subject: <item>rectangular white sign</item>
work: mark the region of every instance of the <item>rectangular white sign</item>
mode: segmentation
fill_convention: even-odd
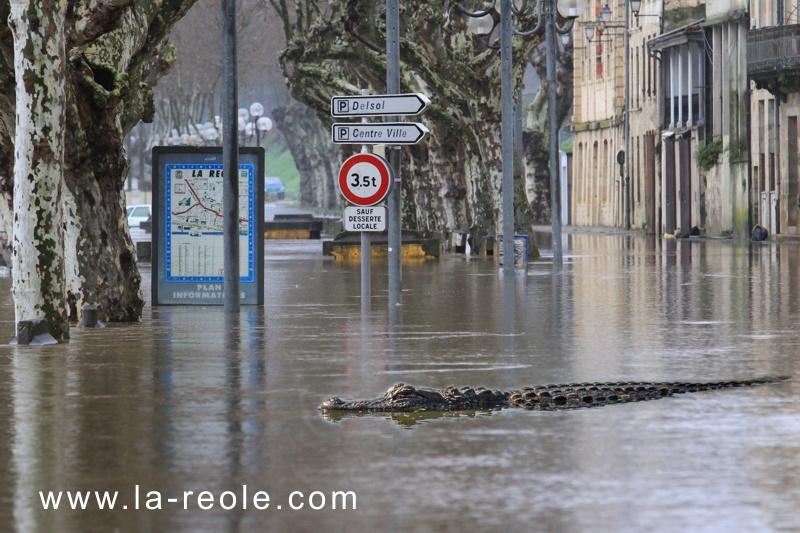
[[[385,231],[387,217],[386,208],[382,206],[373,206],[371,207],[345,207],[344,218],[344,226],[346,231],[361,232],[365,231],[370,232],[380,232]]]
[[[372,145],[376,144],[397,145],[404,145],[415,144],[421,141],[429,131],[422,123],[398,122],[396,123],[334,123],[332,127],[332,134],[333,142],[337,144],[361,144]]]
[[[424,94],[418,93],[406,93],[408,94],[392,95],[350,96],[334,96],[331,100],[331,116],[338,117],[375,116],[400,115],[416,115],[422,113],[431,102]]]

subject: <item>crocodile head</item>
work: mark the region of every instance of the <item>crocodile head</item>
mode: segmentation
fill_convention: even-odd
[[[344,400],[337,398],[332,398],[324,402],[319,409],[323,411],[350,411],[373,412],[409,412],[426,410],[431,411],[441,411],[448,410],[449,406],[447,401],[437,390],[418,388],[400,383],[391,387],[380,397],[368,400]]]

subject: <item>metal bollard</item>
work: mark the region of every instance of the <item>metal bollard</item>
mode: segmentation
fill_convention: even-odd
[[[48,332],[48,325],[46,319],[38,319],[34,320],[26,320],[20,321],[17,325],[17,335],[14,340],[9,344],[13,345],[41,345],[56,344],[59,342]]]
[[[99,308],[95,305],[87,304],[82,307],[82,318],[80,327],[87,328],[101,328],[105,327],[105,324],[99,320]]]

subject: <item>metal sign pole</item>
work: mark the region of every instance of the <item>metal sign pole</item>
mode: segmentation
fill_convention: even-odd
[[[564,260],[564,255],[561,244],[561,178],[559,174],[558,157],[558,117],[556,113],[556,107],[558,103],[556,99],[556,55],[558,47],[556,40],[556,0],[551,0],[547,6],[547,17],[545,27],[545,32],[547,60],[547,98],[548,120],[550,124],[550,211],[553,227],[553,264],[556,268],[560,268]]]
[[[223,130],[223,218],[224,288],[224,313],[239,313],[240,306],[239,228],[238,152],[237,121],[236,20],[236,0],[222,0],[223,66],[223,98],[222,102]]]
[[[360,231],[361,251],[361,307],[362,315],[369,313],[371,309],[371,243],[369,234],[365,231]],[[361,152],[365,153],[369,152],[369,147],[363,144]],[[362,89],[362,96],[367,96],[369,93],[369,89]],[[362,123],[367,123],[367,119],[362,117]]]
[[[559,145],[558,140],[558,126],[556,109],[557,103],[556,86],[557,82],[556,75],[557,68],[556,59],[557,47],[556,38],[556,1],[552,0],[547,4],[546,25],[546,46],[547,62],[546,66],[548,89],[548,113],[550,144],[550,170],[552,235],[553,257],[553,263],[556,268],[560,268],[563,262],[561,216],[561,207],[560,178],[558,156]]]
[[[360,231],[361,247],[361,308],[362,314],[368,314],[371,310],[371,243],[368,231]]]
[[[630,17],[629,2],[625,2],[625,15],[624,24],[625,30],[623,35],[624,61],[624,78],[625,82],[624,91],[624,137],[625,145],[624,149],[626,154],[630,154],[630,83],[630,44],[629,39]],[[630,157],[624,164],[625,217],[625,229],[631,230],[631,202],[632,198],[629,181],[630,175]],[[690,93],[690,101],[691,97],[691,88]]]
[[[514,277],[515,261],[514,187],[513,180],[514,163],[513,156],[513,83],[511,19],[511,0],[502,0],[501,5],[501,76],[502,122],[501,126],[502,158],[502,189],[503,275],[510,278]]]
[[[388,204],[388,237],[389,259],[388,275],[389,304],[390,310],[400,303],[402,287],[402,267],[401,263],[402,231],[401,215],[402,211],[400,179],[400,151],[395,147],[388,147],[387,159],[392,170],[394,182],[389,195]],[[399,5],[399,0],[386,0],[386,20],[387,80],[387,94],[400,94]],[[388,117],[389,122],[395,121],[397,117]]]

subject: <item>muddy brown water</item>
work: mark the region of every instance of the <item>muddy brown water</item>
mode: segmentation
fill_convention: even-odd
[[[565,412],[494,411],[445,416],[372,416],[327,420],[316,408],[328,397],[373,398],[398,381],[424,386],[471,385],[504,389],[558,382],[637,380],[699,381],[800,374],[800,247],[795,244],[751,244],[728,241],[665,242],[641,236],[569,234],[564,269],[554,275],[547,257],[548,234],[540,237],[545,257],[511,283],[503,283],[490,259],[455,256],[404,266],[402,306],[388,313],[386,265],[373,265],[373,315],[361,317],[359,267],[322,260],[320,242],[268,241],[264,309],[244,307],[239,317],[225,318],[220,307],[146,307],[143,322],[91,330],[73,328],[69,343],[37,348],[8,346],[14,331],[9,277],[0,277],[0,531],[800,531],[800,427],[797,380],[749,389],[711,391],[648,402]],[[85,510],[69,510],[68,492],[91,495]],[[99,509],[94,491],[117,493],[114,509]],[[50,491],[64,491],[58,510],[44,509],[41,499]],[[151,272],[142,266],[147,291]]]

